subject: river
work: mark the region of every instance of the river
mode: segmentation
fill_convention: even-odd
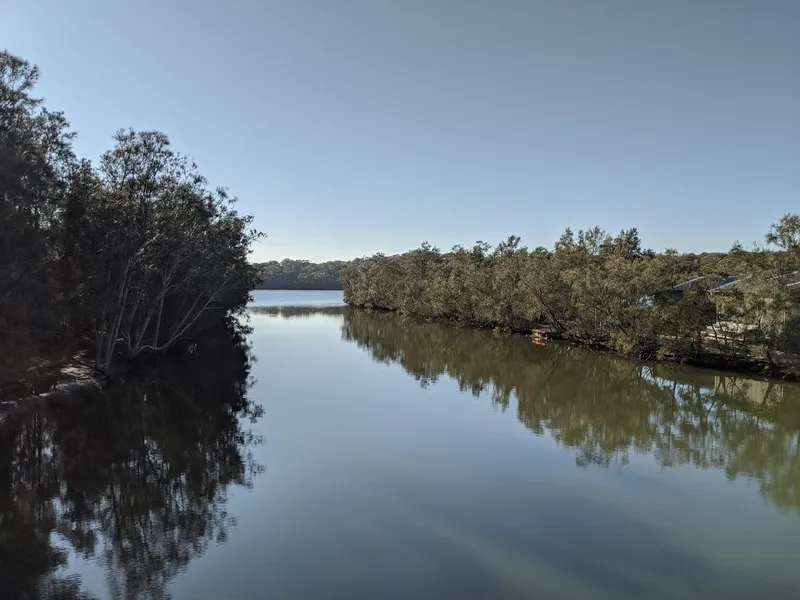
[[[48,410],[0,436],[0,597],[231,599],[516,598],[547,599],[800,598],[800,387],[697,369],[638,363],[562,344],[535,345],[527,338],[503,336],[342,307],[341,292],[256,292],[250,312],[249,329],[200,341],[199,349],[135,383],[123,384],[87,401]]]

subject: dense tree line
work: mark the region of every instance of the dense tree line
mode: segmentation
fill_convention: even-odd
[[[273,261],[255,264],[259,274],[259,281],[255,289],[315,290],[342,290],[341,273],[343,269],[356,262],[334,261],[319,263],[303,260],[285,259],[281,261]]]
[[[792,294],[782,275],[800,268],[800,219],[788,214],[766,236],[771,247],[746,251],[737,244],[728,253],[689,255],[670,250],[659,254],[643,247],[636,229],[625,230],[615,237],[598,228],[574,233],[568,228],[552,249],[523,247],[515,235],[494,247],[480,241],[471,248],[457,246],[446,254],[426,243],[416,250],[390,257],[378,254],[344,270],[342,276],[345,301],[352,306],[392,310],[432,319],[445,319],[476,326],[528,332],[534,327],[547,326],[557,336],[586,345],[609,348],[631,356],[691,358],[710,349],[723,354],[774,359],[774,351],[798,347],[797,327],[791,322]],[[740,277],[741,284],[714,291],[707,285],[697,285],[678,292],[672,287],[695,276],[706,276],[705,283],[733,275]],[[717,335],[711,343],[707,333],[716,323],[738,323],[748,335]]]
[[[425,388],[445,376],[456,381],[463,391],[489,398],[501,410],[516,409],[519,421],[537,435],[547,435],[574,452],[577,466],[625,465],[632,454],[651,454],[662,467],[685,465],[723,470],[729,479],[746,478],[755,481],[764,496],[776,505],[800,512],[800,450],[797,441],[800,430],[800,390],[796,385],[727,376],[708,370],[685,371],[666,364],[648,364],[560,343],[539,347],[522,337],[512,338],[480,330],[450,327],[384,311],[345,309],[341,336],[369,352],[376,361],[399,365]]]
[[[187,157],[173,150],[167,137],[161,132],[121,130],[114,136],[114,144],[95,165],[74,155],[73,134],[63,114],[46,109],[35,93],[39,69],[9,52],[0,52],[0,352],[4,358],[0,371],[0,386],[44,359],[60,360],[81,346],[92,354],[97,366],[106,370],[118,355],[130,360],[145,353],[162,352],[208,325],[218,323],[244,306],[258,275],[247,259],[252,242],[260,235],[251,228],[252,217],[236,213],[233,200],[224,189],[213,189]]]

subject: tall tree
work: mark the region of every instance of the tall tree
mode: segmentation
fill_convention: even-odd
[[[0,54],[0,351],[6,358],[6,367],[13,371],[13,363],[23,365],[33,355],[42,353],[54,345],[53,337],[60,329],[59,308],[61,297],[53,279],[52,260],[58,250],[56,237],[64,199],[65,177],[74,161],[71,145],[72,135],[62,114],[45,110],[42,100],[31,95],[40,75],[38,69],[26,61],[3,50]]]
[[[73,136],[62,113],[48,111],[33,93],[40,73],[36,67],[9,52],[0,52],[0,350],[6,358],[0,366],[0,386],[55,348],[69,353],[79,342],[93,347],[97,366],[107,369],[116,357],[134,358],[145,352],[163,352],[200,329],[223,320],[233,311],[242,310],[257,279],[257,271],[248,261],[252,244],[261,234],[252,228],[252,216],[237,213],[234,199],[223,189],[211,189],[192,161],[172,149],[168,137],[162,132],[121,130],[116,134],[114,147],[103,155],[97,167],[75,158],[71,144]]]

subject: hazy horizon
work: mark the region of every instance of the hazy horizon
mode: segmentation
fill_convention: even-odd
[[[226,186],[269,238],[255,247],[254,262],[304,256],[315,262],[406,251],[426,240],[443,249],[480,240],[494,244],[515,233],[530,247],[551,247],[568,225],[575,231],[597,225],[612,233],[637,226],[644,244],[659,251],[672,246],[683,252],[723,251],[739,240],[748,247],[785,213],[796,212],[800,175],[800,35],[800,3],[784,0],[737,4],[725,0],[603,3],[586,1],[492,2],[342,0],[336,3],[289,0],[218,2],[208,0],[73,2],[7,0],[0,7],[1,45],[42,68],[37,93],[51,110],[63,110],[77,133],[76,152],[93,160],[110,147],[117,128],[160,129],[169,135],[176,150],[191,155],[212,184]]]

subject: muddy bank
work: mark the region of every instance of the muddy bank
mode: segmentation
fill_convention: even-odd
[[[31,414],[55,406],[87,398],[104,387],[109,379],[95,370],[90,361],[81,356],[76,356],[58,371],[49,389],[41,393],[10,399],[0,399],[0,433]]]

